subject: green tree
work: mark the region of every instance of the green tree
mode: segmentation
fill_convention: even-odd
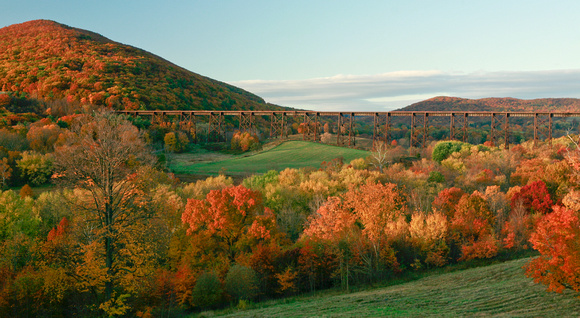
[[[443,141],[437,143],[433,150],[432,155],[433,160],[439,163],[444,160],[448,158],[452,153],[461,151],[463,148],[470,147],[470,144],[458,141]]]
[[[42,154],[31,151],[27,151],[22,153],[22,158],[17,161],[17,165],[20,169],[23,178],[31,184],[36,186],[41,185],[47,182],[50,178],[53,172],[53,157],[49,154]]]

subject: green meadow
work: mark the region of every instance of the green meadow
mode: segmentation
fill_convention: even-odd
[[[259,174],[264,173],[270,170],[282,170],[289,168],[319,167],[323,161],[330,161],[336,158],[342,157],[345,163],[349,163],[352,159],[368,157],[370,153],[367,151],[327,145],[303,141],[288,141],[272,148],[249,156],[234,156],[223,159],[212,160],[208,161],[196,161],[196,153],[180,155],[178,160],[174,160],[170,167],[173,172],[180,174],[211,175],[216,175],[222,172],[229,175],[240,175]]]

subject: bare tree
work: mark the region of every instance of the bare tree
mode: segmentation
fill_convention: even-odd
[[[389,152],[389,148],[386,143],[382,142],[378,142],[371,153],[371,163],[377,168],[378,168],[381,173],[383,172],[383,168],[387,167],[388,164],[391,158],[390,159]]]

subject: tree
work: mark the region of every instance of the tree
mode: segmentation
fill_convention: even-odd
[[[546,185],[543,181],[539,180],[527,185],[521,188],[519,192],[515,193],[511,199],[511,206],[513,210],[517,205],[521,203],[529,214],[538,213],[545,214],[551,212],[553,202],[547,189]]]
[[[440,163],[451,155],[452,153],[461,151],[463,148],[467,148],[472,145],[458,141],[442,141],[437,143],[435,147],[433,148],[432,159],[437,162]]]
[[[255,150],[260,149],[261,145],[257,136],[256,135],[252,135],[248,132],[242,132],[236,131],[233,136],[231,142],[231,149],[236,150],[240,150],[243,152],[250,150]]]
[[[130,272],[133,278],[141,273],[137,269],[144,261],[146,252],[136,239],[147,227],[145,222],[147,215],[142,214],[139,189],[131,179],[140,165],[152,164],[152,158],[136,127],[123,118],[107,112],[100,112],[71,128],[72,134],[64,145],[55,150],[56,179],[80,189],[75,205],[79,214],[83,214],[82,220],[91,238],[82,249],[91,253],[75,275],[97,275],[90,272],[91,268],[98,269],[101,265],[105,269],[95,281],[104,284],[105,302],[112,300],[114,289],[122,281],[127,279],[122,276]]]
[[[564,206],[555,205],[553,211],[543,215],[536,224],[535,229],[530,238],[530,243],[541,255],[531,261],[528,265],[526,274],[537,282],[547,285],[549,291],[561,292],[567,288],[580,292],[580,247],[578,243],[580,238],[580,193],[576,190],[567,194],[562,201]],[[577,182],[580,175],[580,148],[577,142],[568,136],[574,145],[574,149],[567,153],[566,158],[573,170],[572,179]]]
[[[371,154],[371,161],[374,166],[379,169],[379,170],[382,174],[384,168],[387,166],[391,158],[390,159],[389,153],[389,149],[385,143],[383,142],[378,142],[375,146]]]
[[[406,201],[395,184],[389,183],[385,184],[369,182],[357,188],[352,187],[344,195],[344,207],[353,211],[362,227],[362,236],[364,241],[359,250],[364,251],[361,256],[370,277],[381,274],[390,269],[397,269],[399,265],[391,244],[406,235],[407,225],[405,219]]]
[[[42,125],[44,126],[35,125],[31,126],[26,136],[31,148],[32,149],[41,153],[53,152],[54,145],[57,141],[61,133],[61,129],[58,125],[54,124]]]
[[[455,187],[442,190],[434,200],[432,204],[433,208],[443,213],[449,220],[452,219],[455,213],[457,205],[465,193],[464,191]]]
[[[252,247],[263,241],[269,241],[275,239],[276,218],[270,209],[263,206],[260,193],[248,189],[240,185],[209,192],[204,200],[188,199],[182,218],[183,223],[187,226],[187,234],[193,237],[192,242],[200,247],[199,256],[203,259],[208,257],[208,252],[217,256],[206,259],[213,262],[223,261],[227,264],[218,264],[228,267],[229,263],[233,263],[240,254],[250,252]],[[213,247],[208,250],[208,246]]]
[[[329,197],[327,202],[319,208],[315,214],[311,215],[308,219],[308,225],[302,235],[308,237],[331,241],[335,243],[344,238],[349,234],[349,232],[354,230],[356,220],[356,216],[352,212],[345,209],[341,201],[338,197]]]
[[[166,150],[173,152],[180,152],[181,148],[177,138],[174,132],[170,132],[165,134],[164,138],[164,142]]]
[[[490,258],[496,255],[498,251],[498,245],[493,228],[496,216],[489,208],[488,203],[484,195],[475,190],[471,195],[464,194],[455,207],[456,211],[450,221],[450,231],[452,241],[456,246],[461,248],[461,256],[458,260],[468,260],[476,258]]]
[[[580,291],[580,249],[578,246],[578,241],[580,237],[580,224],[577,211],[565,207],[555,206],[554,211],[543,216],[537,224],[535,231],[531,236],[530,241],[535,249],[541,253],[540,257],[534,259],[528,264],[527,271],[527,275],[536,281],[547,285],[550,291],[562,292],[565,288],[569,288],[575,291]]]
[[[7,158],[2,158],[2,160],[0,160],[0,191],[6,185],[12,174],[12,168],[9,166]]]
[[[22,158],[17,161],[17,166],[20,168],[22,176],[33,185],[37,186],[46,183],[49,179],[53,171],[53,160],[51,155],[49,154],[42,155],[42,154],[31,151],[27,151],[22,153]]]

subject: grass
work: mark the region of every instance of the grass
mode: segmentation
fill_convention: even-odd
[[[323,161],[328,161],[343,156],[345,164],[356,158],[364,158],[370,155],[368,151],[332,146],[316,143],[301,141],[288,141],[270,149],[248,156],[232,156],[220,160],[206,161],[199,161],[195,153],[182,155],[172,162],[170,169],[177,174],[217,175],[222,171],[229,175],[242,175],[259,174],[264,173],[270,170],[282,170],[287,168],[319,167]]]
[[[429,275],[414,281],[388,287],[373,289],[347,294],[340,294],[325,292],[312,296],[302,296],[254,304],[254,309],[235,311],[231,309],[221,312],[205,312],[198,316],[253,317],[420,317],[432,316],[441,317],[486,316],[522,317],[580,317],[580,302],[576,293],[567,291],[562,294],[546,292],[545,286],[536,284],[524,275],[523,266],[529,262],[530,258],[525,258],[487,266],[462,270],[453,272]]]

